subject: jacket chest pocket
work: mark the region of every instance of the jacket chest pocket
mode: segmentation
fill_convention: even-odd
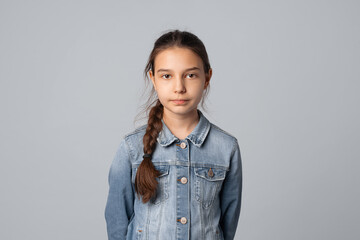
[[[223,181],[224,181],[226,174],[226,170],[218,168],[202,167],[194,167],[195,175],[195,197],[197,201],[201,203],[201,204],[205,209],[211,206],[215,198],[219,194],[221,187]]]
[[[169,191],[168,187],[169,183],[169,165],[155,165],[155,167],[159,172],[160,170],[160,176],[155,179],[159,182],[158,183],[156,191],[156,195],[151,199],[150,198],[150,203],[155,204],[155,205],[160,203],[164,201],[169,198]],[[135,184],[135,178],[137,171],[137,167],[133,168],[132,169],[132,183]]]

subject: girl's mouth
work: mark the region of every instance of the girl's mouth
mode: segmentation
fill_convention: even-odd
[[[172,102],[178,105],[186,103],[188,100],[172,100]]]

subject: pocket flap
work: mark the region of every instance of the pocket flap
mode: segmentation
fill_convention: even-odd
[[[195,176],[196,175],[209,181],[216,181],[225,179],[226,174],[226,170],[220,168],[204,167],[198,167],[194,168],[195,172]]]
[[[155,169],[156,169],[160,171],[160,176],[158,177],[162,177],[169,174],[169,167],[171,166],[167,165],[155,165]]]

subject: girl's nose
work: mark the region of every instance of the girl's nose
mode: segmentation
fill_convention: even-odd
[[[184,79],[183,79],[180,77],[179,77],[175,79],[175,92],[184,92],[186,91],[185,86]]]

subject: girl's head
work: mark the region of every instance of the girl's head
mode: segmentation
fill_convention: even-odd
[[[171,100],[180,99],[190,100],[185,103],[186,107],[178,107],[178,111],[188,111],[196,109],[198,104],[202,99],[202,107],[204,102],[203,100],[207,93],[212,71],[207,53],[204,45],[200,39],[192,33],[185,31],[174,30],[164,34],[155,41],[154,47],[150,54],[149,58],[144,71],[145,78],[149,74],[153,87],[157,94],[159,100],[166,110],[172,110],[166,108],[175,105]]]
[[[187,116],[191,114],[197,114],[197,107],[200,102],[203,108],[204,102],[204,97],[207,95],[212,71],[204,44],[197,36],[189,32],[185,31],[174,30],[164,34],[157,39],[151,52],[144,71],[145,80],[151,81],[152,85],[151,93],[147,103],[146,111],[149,111],[148,122],[146,132],[143,138],[144,150],[144,154],[151,155],[155,150],[157,141],[157,137],[162,128],[161,118],[168,113]],[[147,155],[139,166],[137,172],[135,180],[135,191],[142,196],[144,204],[156,195],[157,179],[160,173],[155,168],[150,157]],[[174,100],[185,100],[180,102]],[[155,97],[155,101],[151,100]],[[148,78],[149,73],[150,79]]]

